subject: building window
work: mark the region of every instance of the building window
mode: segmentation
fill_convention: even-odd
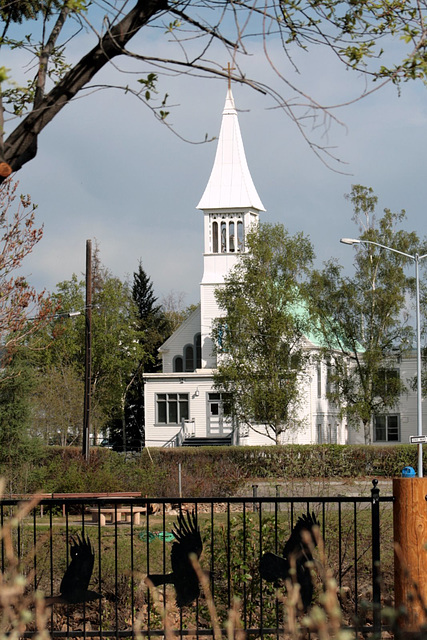
[[[317,365],[317,397],[321,399],[322,393],[322,366],[320,362],[318,362]]]
[[[194,371],[194,349],[192,345],[187,345],[184,349],[185,371],[188,372]]]
[[[224,253],[227,251],[227,225],[225,221],[223,221],[225,220],[221,221],[221,252]]]
[[[196,359],[196,369],[202,368],[201,367],[202,358],[201,341],[201,334],[199,333],[200,334],[196,334],[195,339]]]
[[[237,247],[239,252],[243,252],[244,250],[244,231],[243,222],[238,220],[237,225],[237,239],[238,247]]]
[[[166,393],[164,394],[157,394],[156,398],[157,408],[157,418],[156,422],[159,424],[181,424],[182,420],[187,420],[189,417],[189,394]]]
[[[399,369],[380,369],[378,372],[376,381],[374,382],[375,394],[383,398],[389,395],[394,395],[396,391],[400,389],[400,373]]]
[[[374,422],[374,442],[400,442],[400,415],[380,415],[375,417]]]
[[[229,249],[230,253],[235,251],[235,223],[232,221],[230,221],[229,226]]]
[[[174,359],[174,363],[173,368],[174,372],[183,372],[183,358],[180,356],[176,356]]]
[[[212,224],[212,233],[213,249],[213,253],[218,253],[218,224],[215,220]]]

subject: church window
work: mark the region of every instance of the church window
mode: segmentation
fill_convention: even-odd
[[[156,400],[157,410],[157,424],[180,424],[183,420],[187,420],[189,416],[189,395],[184,393],[177,394],[164,393],[166,394],[157,394]]]
[[[321,399],[322,393],[322,366],[320,362],[318,362],[317,365],[317,397]]]
[[[240,253],[244,251],[244,243],[243,226],[243,222],[239,220],[237,223],[237,249]]]
[[[196,357],[196,368],[201,368],[201,361],[202,357],[201,346],[201,334],[199,333],[195,335],[195,339]]]
[[[212,235],[213,249],[213,253],[218,253],[218,222],[214,221],[212,224]]]
[[[176,356],[174,360],[174,364],[173,366],[174,372],[183,372],[183,360],[182,356]]]
[[[400,414],[394,415],[376,415],[374,421],[374,442],[400,442]]]
[[[227,251],[227,226],[225,220],[221,221],[221,252],[223,253]]]
[[[194,370],[194,349],[192,345],[187,345],[184,349],[185,371],[189,372]]]
[[[234,221],[230,221],[229,226],[229,251],[234,253],[235,249],[235,225]]]

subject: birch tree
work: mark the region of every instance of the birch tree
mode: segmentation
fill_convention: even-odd
[[[398,360],[412,345],[413,333],[410,321],[410,309],[407,305],[407,295],[413,293],[414,283],[413,273],[405,268],[412,262],[403,256],[370,244],[360,243],[355,250],[353,275],[346,275],[342,266],[333,260],[327,262],[322,270],[313,273],[310,290],[312,299],[312,306],[316,308],[318,325],[325,345],[325,355],[333,364],[330,371],[329,399],[341,407],[341,411],[355,427],[362,425],[365,443],[369,444],[372,440],[371,428],[374,417],[387,412],[397,405],[404,386],[399,377],[395,375]],[[377,198],[371,188],[355,185],[348,197],[354,208],[353,220],[356,224],[359,232],[358,238],[379,243],[411,255],[421,247],[417,233],[405,231],[402,227],[406,218],[405,210],[395,214],[386,208],[379,218],[376,213]]]
[[[215,294],[221,313],[214,326],[213,336],[218,362],[217,370],[214,375],[214,386],[226,397],[226,410],[240,425],[244,425],[280,444],[285,433],[301,425],[299,410],[302,398],[301,382],[309,356],[306,349],[305,334],[309,329],[310,321],[303,284],[311,269],[314,256],[313,248],[308,238],[301,233],[291,236],[282,225],[263,224],[247,236],[247,253],[242,254],[238,263],[225,279],[224,285],[217,288]]]

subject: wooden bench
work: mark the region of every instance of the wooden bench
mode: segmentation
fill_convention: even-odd
[[[96,524],[100,523],[100,526],[105,526],[108,518],[109,523],[114,524],[117,520],[117,523],[123,522],[122,517],[124,515],[124,523],[130,523],[133,519],[133,524],[140,525],[140,515],[147,512],[147,507],[134,507],[117,505],[117,507],[90,507],[88,510],[92,517],[92,523]]]

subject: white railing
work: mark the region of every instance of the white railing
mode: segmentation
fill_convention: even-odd
[[[183,441],[188,438],[195,437],[195,422],[194,418],[190,420],[182,420],[182,425],[179,431],[162,446],[165,448],[171,448],[178,447],[182,446]]]

